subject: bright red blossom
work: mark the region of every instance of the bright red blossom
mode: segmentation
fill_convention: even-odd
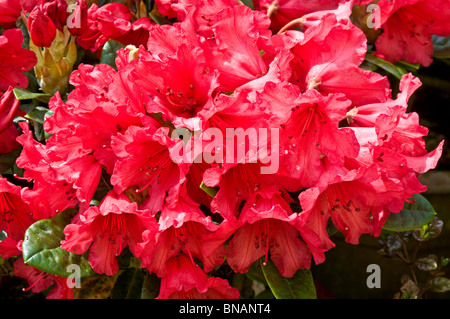
[[[450,4],[447,0],[429,1],[418,0],[400,1],[388,1],[382,0],[377,3],[380,9],[380,19],[379,24],[375,27],[383,29],[383,33],[379,36],[376,42],[376,53],[388,60],[392,62],[403,60],[413,63],[420,63],[425,66],[429,66],[432,62],[433,46],[431,39],[433,35],[447,36],[450,35],[450,28],[448,21],[450,14]]]
[[[20,29],[7,29],[0,37],[0,91],[6,91],[10,85],[14,87],[18,86],[24,88],[28,86],[28,81],[27,76],[22,72],[31,70],[37,62],[37,59],[35,53],[29,50],[22,48],[23,36]]]
[[[155,223],[154,219],[145,211],[137,210],[137,203],[130,203],[125,195],[117,196],[111,193],[104,198],[99,207],[95,206],[88,209],[79,216],[79,221],[66,227],[64,231],[66,238],[60,247],[66,250],[78,254],[82,254],[89,249],[89,263],[96,272],[103,273],[110,276],[118,272],[118,264],[116,258],[121,253],[124,248],[128,246],[131,252],[134,252],[135,247],[141,240],[141,235],[144,230]]]
[[[362,68],[367,50],[367,40],[363,32],[351,23],[351,2],[315,1],[305,4],[292,1],[257,1],[255,11],[234,1],[159,0],[159,11],[177,21],[167,25],[156,25],[146,18],[137,19],[127,6],[117,3],[89,7],[80,0],[81,28],[71,30],[81,48],[100,54],[103,46],[110,39],[132,45],[118,51],[114,66],[80,64],[70,77],[71,91],[66,95],[56,93],[48,104],[53,114],[44,120],[43,130],[51,136],[41,143],[35,139],[31,124],[24,121],[18,124],[22,133],[16,140],[23,148],[15,164],[24,170],[23,178],[33,183],[22,189],[0,179],[0,225],[9,237],[0,243],[1,256],[20,256],[20,243],[27,227],[35,220],[50,218],[71,207],[79,212],[65,228],[61,248],[75,254],[88,253],[89,264],[97,273],[112,276],[119,271],[118,258],[126,247],[141,263],[141,267],[161,279],[159,298],[239,298],[239,293],[227,280],[214,276],[222,265],[245,274],[257,260],[272,261],[282,276],[291,277],[299,270],[324,261],[326,252],[335,246],[327,231],[330,222],[341,232],[348,243],[357,244],[363,234],[379,235],[388,216],[401,210],[405,201],[426,189],[417,176],[436,166],[442,152],[442,142],[434,151],[428,152],[423,138],[429,131],[419,124],[418,114],[407,112],[408,100],[421,83],[413,75],[405,75],[400,82],[400,94],[392,98],[388,78]],[[23,39],[19,30],[7,30],[0,38],[5,57],[0,64],[0,90],[6,91],[0,101],[0,134],[10,134],[19,104],[12,96],[12,86],[27,86],[23,72],[32,68],[33,57],[21,47]],[[29,15],[32,38],[45,33],[38,45],[48,46],[54,30],[62,28],[66,16],[64,1],[48,1]],[[63,288],[62,279],[17,263],[17,275],[29,279],[32,291],[41,291],[56,283],[50,296],[71,297],[72,292]],[[427,20],[434,14],[434,6],[415,0],[381,4],[392,7],[388,17],[410,18],[417,8],[423,8]],[[291,20],[298,19],[300,30],[273,32]],[[389,34],[392,21],[385,19],[385,33]],[[4,20],[10,22],[14,9]]]

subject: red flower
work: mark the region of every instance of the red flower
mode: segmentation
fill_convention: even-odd
[[[377,54],[392,62],[403,60],[413,63],[420,63],[425,66],[429,66],[432,62],[433,46],[431,39],[433,35],[447,36],[450,35],[450,27],[448,21],[450,14],[450,3],[446,0],[428,1],[418,0],[390,1],[382,0],[377,3],[380,13],[380,21],[375,27],[384,29],[382,33],[375,42]]]
[[[271,18],[271,29],[275,32],[279,31],[285,25],[293,20],[300,18],[309,13],[319,11],[335,9],[342,0],[318,0],[301,2],[293,0],[255,0],[254,2],[256,10],[260,10],[266,13]]]
[[[9,237],[17,242],[23,240],[23,236],[27,228],[35,221],[31,216],[32,212],[32,208],[24,203],[21,194],[21,187],[14,185],[6,179],[0,176],[0,227]]]
[[[12,28],[16,27],[16,22],[20,16],[22,8],[20,2],[22,1],[12,0],[0,0],[0,25],[5,28]]]
[[[46,299],[73,299],[74,297],[73,291],[67,284],[67,278],[49,274],[41,271],[24,263],[23,258],[20,258],[15,261],[14,266],[14,275],[21,278],[26,279],[30,285],[28,288],[24,288],[23,290],[26,291],[30,290],[35,293],[41,292],[51,287],[52,287],[46,297]]]
[[[266,74],[267,70],[267,66],[259,51],[259,45],[261,45],[270,38],[271,34],[270,30],[268,29],[270,21],[265,15],[257,11],[253,11],[245,5],[240,5],[224,9],[216,15],[216,21],[211,27],[214,33],[215,44],[209,49],[205,48],[208,63],[211,68],[219,71],[219,76],[218,80],[223,91],[233,91],[238,87],[249,81],[256,79]]]
[[[146,230],[143,234],[143,241],[137,249],[137,255],[142,262],[142,266],[161,277],[168,276],[168,272],[169,268],[167,264],[170,258],[177,256],[180,252],[189,257],[192,264],[196,264],[194,258],[201,262],[206,272],[211,271],[215,266],[219,266],[223,261],[225,253],[225,249],[222,245],[229,237],[234,229],[232,223],[222,222],[220,226],[212,222],[210,217],[206,217],[198,207],[198,205],[182,195],[180,196],[177,192],[173,192],[163,210],[159,219],[159,229],[152,229]]]
[[[171,258],[167,264],[167,276],[162,277],[160,289],[160,293],[157,299],[239,299],[239,290],[231,287],[228,282],[224,279],[213,277],[208,277],[202,269],[192,264],[188,257],[184,255]]]
[[[40,6],[38,6],[29,14],[28,19],[28,25],[31,39],[36,46],[43,47],[50,47],[52,42],[56,35],[56,29],[55,25],[48,15],[46,15]]]
[[[54,114],[45,121],[44,129],[53,136],[46,142],[49,147],[49,153],[54,155],[64,160],[71,158],[92,154],[98,162],[103,165],[108,173],[112,174],[114,164],[117,159],[111,147],[111,138],[119,132],[123,133],[131,125],[142,126],[144,115],[144,103],[141,96],[132,94],[135,89],[133,83],[126,81],[127,72],[119,73],[105,63],[97,66],[82,65],[72,74],[71,82],[76,88],[69,95],[65,104],[58,93],[52,98],[49,104]],[[147,119],[146,122],[149,126],[153,119]]]
[[[292,50],[295,57],[291,63],[293,70],[291,82],[299,85],[302,90],[315,89],[324,94],[335,93],[343,93],[350,100],[357,105],[386,101],[390,94],[389,83],[387,79],[377,73],[365,70],[359,67],[363,61],[367,49],[365,36],[363,32],[348,21],[342,20],[338,23],[335,14],[329,14],[322,17],[319,24],[307,28],[302,39]]]
[[[7,237],[0,242],[0,257],[4,259],[10,258],[11,257],[18,256],[22,254],[21,248],[22,240],[18,242],[15,240],[9,237]]]
[[[67,25],[70,32],[73,36],[82,36],[83,32],[87,27],[88,23],[88,12],[89,6],[86,0],[77,0],[75,8],[72,12],[68,18],[72,18],[67,21]]]
[[[19,107],[20,101],[15,98],[12,87],[9,87],[7,91],[0,97],[0,133],[6,130],[12,123],[12,121],[16,115],[20,111]]]
[[[354,244],[358,244],[361,235],[367,233],[373,233],[377,225],[378,215],[382,212],[383,206],[391,202],[396,193],[403,191],[400,183],[387,180],[383,180],[375,167],[368,168],[370,169],[362,168],[355,170],[349,171],[345,174],[336,175],[329,183],[324,185],[310,188],[300,194],[299,199],[303,210],[299,218],[304,222],[305,227],[311,229],[319,236],[321,241],[320,248],[326,250],[334,247],[334,243],[330,240],[326,230],[328,222],[330,218],[337,229],[343,233],[347,242]]]
[[[11,86],[15,87],[18,86],[24,88],[28,86],[28,81],[27,76],[22,72],[31,70],[37,62],[37,59],[35,53],[26,49],[22,48],[23,38],[22,32],[18,29],[8,29],[0,37],[0,91],[6,91]]]
[[[299,179],[303,186],[307,187],[315,185],[325,172],[342,166],[346,157],[352,158],[358,156],[359,144],[352,131],[347,128],[339,128],[339,123],[352,103],[341,94],[331,94],[323,96],[315,90],[309,90],[304,94],[300,95],[298,88],[291,86],[285,86],[269,83],[266,87],[267,94],[261,98],[267,98],[266,104],[280,119],[280,123],[283,148],[280,152],[285,154],[284,163],[291,176]]]
[[[298,222],[298,215],[292,212],[286,200],[279,194],[274,194],[272,197],[258,196],[253,204],[249,202],[245,204],[239,216],[238,222],[242,225],[234,232],[234,235],[229,243],[227,249],[227,261],[231,268],[237,272],[246,273],[255,261],[264,256],[266,264],[270,252],[270,258],[274,263],[283,277],[292,277],[297,270],[301,268],[310,268],[311,253],[304,241],[301,239],[301,229]]]
[[[7,154],[11,152],[19,147],[19,145],[16,140],[16,139],[20,134],[15,125],[11,123],[1,134],[0,132],[0,154]]]
[[[40,6],[46,16],[50,18],[53,22],[56,28],[62,32],[64,26],[66,26],[69,14],[68,5],[67,1],[63,0],[45,0]]]
[[[360,138],[360,144],[365,146],[369,143],[388,149],[392,152],[396,152],[399,157],[406,161],[404,164],[408,166],[413,172],[421,174],[436,166],[441,154],[442,148],[442,143],[432,152],[428,153],[423,137],[428,134],[428,129],[420,125],[417,113],[407,113],[408,101],[411,95],[420,87],[421,83],[419,79],[410,74],[402,76],[399,88],[400,92],[395,99],[390,99],[383,103],[377,103],[360,106],[349,111],[347,115],[347,119],[350,125],[361,128],[353,130],[359,134],[358,130],[363,132],[364,137]],[[371,128],[367,131],[363,127]],[[385,161],[377,161],[382,163]]]
[[[211,203],[211,210],[220,214],[222,217],[231,221],[238,217],[240,204],[244,201],[248,203],[253,204],[256,199],[257,194],[261,195],[262,190],[265,197],[269,198],[275,193],[281,190],[296,191],[302,187],[298,179],[291,177],[280,167],[279,171],[273,174],[261,174],[261,168],[265,165],[260,162],[255,163],[233,164],[223,165],[225,168],[214,167],[206,170],[203,177],[205,185],[211,187],[219,186],[219,191],[213,199]]]
[[[153,24],[151,19],[147,17],[142,18],[138,19],[132,23],[130,23],[128,27],[128,31],[118,36],[112,37],[113,39],[120,42],[125,45],[134,45],[136,48],[142,45],[146,48],[149,37],[149,30]]]
[[[132,16],[129,10],[125,5],[118,3],[110,3],[99,7],[94,3],[88,8],[87,26],[82,28],[81,34],[77,38],[77,43],[85,49],[95,52],[105,44],[108,40],[122,35],[130,30],[130,21]]]
[[[131,126],[124,134],[119,134],[112,138],[112,148],[118,159],[114,167],[113,173],[111,177],[111,182],[116,192],[121,193],[130,188],[135,187],[137,193],[142,192],[147,195],[142,207],[150,210],[153,215],[162,209],[166,193],[169,189],[177,184],[182,176],[177,164],[171,159],[169,149],[176,143],[167,136],[168,128],[163,128],[157,129],[154,127],[140,128],[142,127]]]
[[[185,44],[183,43],[178,46],[174,55],[164,57],[164,62],[156,59],[160,59],[145,51],[141,51],[140,58],[136,65],[133,73],[133,77],[145,93],[153,99],[147,106],[147,111],[156,113],[162,111],[167,119],[172,120],[176,117],[188,118],[193,117],[203,108],[210,103],[213,97],[213,92],[218,87],[217,78],[217,73],[209,68],[203,50],[191,44]]]
[[[15,98],[12,87],[9,87],[7,91],[2,95],[0,93],[0,154],[5,154],[10,152],[18,147],[20,145],[16,142],[16,138],[19,134],[19,133],[12,121],[13,121],[14,117],[18,115],[24,113],[19,109],[20,101]]]
[[[81,211],[91,200],[100,180],[101,166],[92,155],[70,156],[65,159],[61,158],[52,149],[51,144],[43,145],[34,140],[32,134],[26,123],[21,123],[24,134],[16,139],[22,144],[23,149],[19,157],[16,162],[18,166],[25,169],[24,178],[36,180],[32,190],[24,189],[24,200],[31,204],[32,202],[35,209],[34,214],[37,219],[50,218],[60,211],[80,203]],[[55,189],[50,192],[51,196],[43,196],[51,188]],[[88,174],[89,178],[84,178],[83,173]]]
[[[119,267],[116,258],[127,245],[133,254],[136,246],[141,240],[141,236],[144,230],[153,226],[157,222],[150,216],[148,211],[138,210],[137,204],[130,202],[125,195],[116,196],[114,192],[110,192],[102,201],[99,207],[93,206],[80,215],[78,219],[72,224],[67,225],[64,230],[66,237],[60,247],[76,254],[84,254],[89,248],[89,262],[92,268],[98,273],[110,276],[117,273]]]

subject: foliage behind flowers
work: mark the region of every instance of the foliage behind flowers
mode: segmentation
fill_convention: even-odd
[[[23,290],[44,294],[46,298],[121,298],[132,295],[137,298],[251,298],[241,282],[263,285],[263,295],[280,298],[316,298],[316,291],[310,267],[327,262],[327,253],[336,246],[333,237],[338,231],[348,244],[358,245],[362,235],[371,235],[392,242],[386,231],[421,233],[415,238],[425,238],[436,212],[421,194],[426,190],[418,176],[435,168],[442,154],[444,140],[430,151],[424,143],[429,130],[419,123],[419,115],[408,110],[408,102],[422,82],[412,71],[432,64],[432,35],[448,36],[449,1],[381,1],[374,7],[367,1],[257,1],[245,4],[231,0],[211,1],[76,1],[55,0],[20,3],[0,0],[0,57],[0,113],[1,154],[0,205],[2,236],[0,256],[12,265],[11,275],[27,280],[30,285]],[[446,291],[449,283],[440,270],[449,262],[443,259],[425,288]],[[399,248],[386,245],[388,254],[394,254]],[[421,260],[420,269],[427,269],[425,260]],[[423,292],[403,296],[423,296]],[[415,19],[425,11],[426,18]]]

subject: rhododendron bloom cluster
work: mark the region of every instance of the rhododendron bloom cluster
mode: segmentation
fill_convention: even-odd
[[[33,183],[21,190],[0,179],[0,210],[2,227],[14,241],[11,254],[19,255],[21,236],[33,221],[51,218],[72,208],[78,212],[65,228],[61,249],[79,255],[87,253],[89,264],[96,273],[111,276],[119,271],[118,258],[127,248],[144,268],[161,279],[159,298],[239,298],[239,292],[226,280],[210,273],[226,263],[235,273],[246,273],[257,260],[272,261],[281,275],[290,278],[299,270],[325,261],[327,252],[335,246],[326,228],[331,222],[344,236],[347,243],[358,244],[362,234],[379,235],[388,215],[402,211],[404,202],[427,188],[419,182],[418,176],[435,167],[442,153],[443,142],[434,150],[427,150],[424,140],[429,131],[419,124],[418,114],[407,111],[408,100],[422,83],[412,74],[404,74],[395,97],[387,77],[360,67],[368,50],[366,35],[350,21],[351,1],[314,1],[300,5],[295,1],[255,1],[255,11],[236,1],[160,1],[157,6],[162,14],[177,20],[172,24],[157,25],[146,18],[132,21],[129,8],[114,2],[100,7],[80,1],[83,11],[81,27],[71,30],[82,48],[98,53],[110,38],[129,45],[118,51],[114,66],[81,64],[71,73],[69,82],[75,88],[66,95],[56,92],[49,101],[51,115],[46,117],[43,128],[50,137],[44,144],[36,140],[30,125],[24,121],[20,123],[21,135],[16,139],[22,148],[16,164],[24,170],[23,178]],[[54,30],[64,28],[42,12],[53,8],[47,2],[31,11],[28,21],[33,41],[39,46],[51,46]],[[0,100],[0,112],[7,115],[0,120],[0,133],[4,134],[17,107],[9,89]],[[33,289],[41,291],[55,282],[61,297],[71,297],[70,292],[59,286],[60,277],[52,276],[40,281]],[[378,46],[383,49],[392,28],[400,32],[389,18],[383,18],[384,33]],[[401,15],[429,2],[411,1],[418,4],[390,9]],[[282,29],[288,22],[302,16],[302,30]],[[24,278],[34,271],[19,261],[17,272]],[[392,59],[407,57],[401,49],[392,51]],[[426,65],[429,60],[422,56],[418,59]]]

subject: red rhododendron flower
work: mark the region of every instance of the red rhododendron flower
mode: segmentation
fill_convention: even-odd
[[[148,211],[139,210],[136,203],[131,203],[125,195],[116,196],[112,191],[105,197],[100,205],[91,207],[79,216],[78,221],[65,227],[64,231],[66,238],[60,247],[66,250],[78,254],[84,254],[89,248],[89,262],[91,266],[96,272],[110,276],[117,273],[119,267],[116,258],[121,253],[124,248],[128,246],[131,252],[134,252],[136,246],[141,240],[141,234],[148,227],[157,222],[149,215]]]
[[[293,0],[255,0],[254,2],[256,10],[260,10],[266,13],[271,18],[271,29],[275,32],[279,31],[284,26],[293,20],[300,18],[311,12],[335,9],[341,1],[337,0],[323,0],[305,1],[301,2]]]
[[[213,92],[217,87],[217,75],[213,72],[209,72],[205,54],[199,47],[181,44],[177,49],[175,55],[166,57],[164,63],[157,60],[151,55],[145,51],[140,57],[139,61],[135,69],[136,74],[134,78],[147,94],[154,100],[147,105],[147,111],[159,109],[164,111],[168,119],[173,120],[174,116],[187,118],[195,116],[197,112],[211,102]],[[179,74],[180,76],[174,78],[173,74]]]
[[[192,264],[188,257],[184,255],[180,255],[170,259],[167,266],[168,275],[161,279],[161,284],[160,293],[157,299],[235,299],[239,298],[239,292],[236,288],[232,288],[226,280],[224,279],[213,277],[208,277],[202,269]]]
[[[20,101],[15,98],[12,87],[9,87],[7,91],[0,97],[0,133],[6,130],[11,124],[15,116],[19,113],[20,109],[19,110]]]
[[[83,32],[87,27],[88,23],[88,12],[89,6],[86,0],[77,0],[75,8],[67,19],[72,18],[69,20],[67,20],[67,25],[69,30],[72,35],[77,36],[82,36]]]
[[[269,197],[280,190],[294,191],[302,186],[298,180],[290,177],[281,170],[275,174],[261,174],[261,168],[265,165],[261,163],[246,163],[242,164],[230,165],[225,168],[214,167],[205,171],[203,180],[206,185],[212,187],[218,186],[219,190],[211,203],[211,210],[218,213],[226,219],[232,220],[239,215],[239,205],[244,201],[252,204],[256,199],[258,192],[264,190],[264,196]]]
[[[220,226],[213,223],[210,217],[206,217],[201,211],[196,203],[192,202],[175,192],[170,196],[171,204],[167,204],[163,209],[159,218],[159,230],[152,229],[144,231],[143,236],[143,241],[137,249],[137,254],[142,261],[142,266],[161,277],[168,276],[168,268],[167,263],[169,259],[178,255],[182,252],[191,259],[191,263],[195,264],[194,258],[198,259],[202,264],[206,272],[210,271],[216,266],[220,265],[223,261],[225,253],[225,249],[222,245],[228,238],[234,229],[233,224],[224,222]]]
[[[24,203],[21,197],[21,187],[13,184],[1,176],[0,181],[0,227],[9,237],[17,242],[23,240],[23,236],[26,230],[35,220],[31,215],[33,213],[32,208]]]
[[[336,17],[332,14],[321,17],[321,23],[308,28],[303,39],[292,50],[295,57],[291,63],[293,70],[291,82],[298,84],[302,90],[315,89],[324,94],[335,93],[342,93],[356,105],[385,101],[389,96],[390,92],[388,79],[377,73],[365,70],[359,67],[364,60],[364,56],[367,50],[365,37],[363,32],[348,21],[337,23]]]
[[[361,235],[367,233],[373,233],[377,220],[377,216],[382,210],[383,206],[391,201],[394,193],[401,191],[401,186],[398,182],[387,180],[383,180],[375,167],[362,168],[349,171],[345,174],[334,176],[336,177],[327,184],[311,188],[300,194],[299,198],[303,211],[300,215],[302,220],[306,221],[305,227],[312,229],[321,239],[321,248],[327,250],[335,246],[328,237],[326,230],[327,223],[330,218],[338,230],[340,230],[345,236],[346,241],[353,244],[358,244]]]
[[[43,47],[50,47],[52,42],[56,35],[56,27],[54,23],[50,17],[42,10],[41,6],[37,6],[28,16],[28,26],[30,34],[31,39],[36,46]]]
[[[259,39],[269,38],[271,34],[267,28],[270,22],[262,13],[252,10],[245,6],[236,6],[222,10],[216,16],[217,22],[211,26],[214,33],[216,46],[206,51],[210,67],[219,70],[219,81],[223,90],[228,91],[232,91],[243,84],[249,81],[263,76],[267,71],[267,67],[263,59],[260,54],[258,43]]]
[[[0,91],[6,91],[10,85],[14,87],[18,86],[24,88],[28,86],[28,81],[27,76],[22,72],[31,70],[37,62],[37,59],[35,53],[26,49],[22,48],[23,36],[20,29],[8,29],[0,37]]]
[[[278,269],[281,275],[285,277],[292,277],[297,270],[301,268],[310,268],[311,253],[306,244],[301,239],[301,229],[297,220],[298,215],[292,212],[287,202],[278,193],[271,197],[257,196],[255,203],[246,203],[240,213],[238,222],[242,225],[235,232],[227,248],[227,259],[228,263],[233,270],[237,272],[246,273],[255,261],[264,256],[266,264],[270,252],[270,258]]]
[[[287,169],[292,176],[298,178],[304,187],[312,186],[316,184],[325,171],[334,169],[336,167],[342,167],[346,156],[352,158],[357,156],[359,151],[359,144],[353,132],[347,128],[339,128],[339,123],[352,103],[340,94],[329,94],[326,98],[315,90],[309,90],[302,96],[297,88],[292,86],[278,87],[274,85],[266,85],[266,91],[267,103],[280,118],[281,136],[285,155],[284,158]],[[284,98],[279,99],[280,95]]]
[[[79,157],[70,157],[64,160],[56,154],[49,151],[46,146],[39,143],[33,139],[32,133],[29,129],[26,123],[19,124],[25,133],[18,138],[23,147],[22,153],[17,160],[17,165],[26,169],[24,177],[28,179],[35,179],[35,184],[32,190],[24,188],[24,200],[30,203],[34,203],[34,207],[38,208],[35,213],[38,219],[53,217],[57,213],[67,208],[75,207],[78,202],[82,208],[89,203],[100,180],[101,166],[92,155],[87,155]],[[55,187],[55,191],[51,192],[52,196],[41,196],[45,189]],[[90,178],[84,178],[81,173],[88,173]]]
[[[21,278],[26,279],[30,285],[28,288],[24,289],[25,291],[30,290],[36,293],[41,292],[49,288],[51,288],[45,299],[73,299],[74,297],[73,290],[67,286],[67,278],[54,275],[48,274],[37,269],[24,263],[23,258],[20,258],[15,261],[14,266],[14,275]]]
[[[16,22],[20,16],[22,7],[21,6],[20,1],[14,0],[1,0],[0,3],[0,25],[5,28],[13,28],[16,26]]]
[[[50,1],[46,0],[41,5],[42,9],[46,16],[48,16],[52,20],[55,25],[55,27],[61,31],[63,31],[63,27],[66,25],[69,14],[69,9],[67,1],[63,0],[54,0]]]
[[[7,237],[0,242],[0,257],[4,259],[7,259],[11,257],[18,256],[22,254],[21,247],[21,242],[22,241],[18,242],[13,239],[9,237]]]
[[[418,0],[406,1],[387,1],[383,0],[378,2],[380,19],[374,27],[383,29],[383,33],[376,39],[376,52],[386,59],[392,62],[403,60],[413,63],[420,63],[425,66],[429,66],[432,61],[431,57],[433,53],[432,35],[446,36],[450,35],[450,28],[448,21],[450,14],[450,4],[447,0],[431,1],[422,1]]]
[[[16,275],[28,280],[32,292],[51,291],[47,298],[73,298],[65,279],[25,265],[20,257],[24,232],[35,220],[48,219],[74,209],[78,212],[64,228],[59,248],[76,255],[86,255],[93,271],[110,276],[117,274],[126,248],[140,263],[142,274],[158,276],[158,298],[240,298],[239,290],[231,286],[230,273],[246,273],[259,261],[264,268],[271,259],[281,277],[291,278],[300,270],[325,261],[325,253],[336,246],[328,231],[332,223],[348,243],[358,244],[364,234],[379,236],[389,215],[398,213],[413,196],[427,190],[418,177],[436,166],[443,151],[443,142],[430,152],[424,140],[429,131],[419,123],[418,113],[408,112],[409,99],[422,83],[412,74],[403,75],[396,98],[391,95],[390,78],[365,68],[369,40],[353,22],[352,5],[369,5],[369,1],[322,0],[318,1],[254,1],[256,11],[235,0],[158,0],[152,9],[147,2],[129,1],[128,6],[116,2],[100,5],[81,0],[74,7],[63,0],[40,1],[25,7],[0,0],[0,20],[7,28],[22,15],[30,11],[28,26],[33,43],[48,47],[59,30],[76,39],[80,53],[88,49],[70,76],[68,92],[54,94],[47,103],[50,112],[38,119],[39,107],[25,116],[19,109],[21,101],[14,97],[13,87],[28,87],[25,73],[37,63],[34,55],[24,48],[21,30],[7,29],[0,38],[0,134],[5,137],[0,153],[8,153],[14,146],[23,148],[15,163],[28,183],[23,189],[0,177],[0,227],[7,236],[0,243],[1,258],[17,257]],[[385,57],[390,60],[415,58],[422,63],[429,63],[430,35],[448,32],[437,12],[439,7],[445,16],[447,5],[440,0],[433,4],[420,0],[380,1],[383,32],[375,44],[379,56],[391,41],[396,41]],[[122,43],[125,47],[116,51],[114,64],[96,63],[109,39]],[[407,33],[413,43],[414,55],[401,44]],[[33,105],[46,101],[47,95],[33,96]],[[16,127],[12,120],[18,115],[24,116]],[[412,21],[422,9],[423,17]]]
[[[169,148],[176,142],[168,138],[166,128],[161,128],[157,130],[151,127],[143,128],[132,126],[124,134],[120,134],[112,138],[112,148],[118,158],[114,171],[111,177],[111,182],[116,192],[120,193],[134,186],[137,192],[148,192],[148,196],[142,207],[148,209],[154,214],[161,210],[167,191],[178,183],[181,173],[177,165],[171,160]]]
[[[16,141],[16,139],[19,135],[19,133],[13,122],[14,117],[23,113],[19,108],[20,102],[15,98],[12,87],[9,87],[7,91],[2,95],[0,97],[0,154],[6,154],[17,148],[19,145]]]
[[[105,44],[109,39],[120,36],[129,30],[130,26],[131,13],[125,5],[118,3],[110,3],[100,7],[95,4],[91,5],[88,10],[87,26],[77,38],[77,43],[85,49],[95,52]]]

